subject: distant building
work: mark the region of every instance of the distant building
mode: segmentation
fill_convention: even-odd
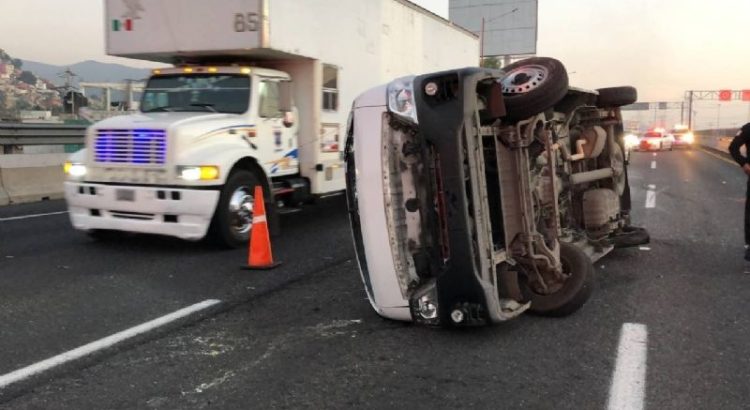
[[[11,76],[11,74],[13,66],[8,64],[0,63],[0,78],[9,79]]]

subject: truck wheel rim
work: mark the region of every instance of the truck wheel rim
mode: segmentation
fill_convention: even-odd
[[[252,227],[253,210],[254,198],[250,188],[245,186],[236,188],[230,198],[229,205],[230,227],[237,236],[246,236]]]
[[[514,69],[507,73],[501,81],[504,94],[522,94],[527,93],[542,86],[549,76],[549,72],[547,68],[540,65],[526,65]]]

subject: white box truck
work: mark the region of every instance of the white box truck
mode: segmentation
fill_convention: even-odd
[[[477,36],[405,0],[180,0],[106,0],[106,47],[109,55],[167,63],[174,67],[154,70],[142,95],[139,114],[110,118],[92,125],[87,131],[85,149],[72,156],[66,166],[65,192],[73,227],[95,234],[112,230],[168,235],[196,241],[210,234],[226,245],[236,246],[246,241],[251,228],[254,185],[263,186],[272,224],[279,206],[294,207],[314,197],[342,191],[345,187],[342,148],[348,112],[354,98],[368,88],[403,75],[474,65],[479,61]]]

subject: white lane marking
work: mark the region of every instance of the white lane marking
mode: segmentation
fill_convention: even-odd
[[[609,394],[607,409],[612,410],[642,410],[644,406],[646,376],[647,344],[648,333],[645,324],[625,323],[622,327],[618,349],[616,363]]]
[[[647,192],[646,200],[645,205],[646,208],[654,208],[655,206],[656,196],[656,192],[653,190],[649,189]]]
[[[106,337],[71,350],[4,375],[0,376],[0,391],[10,385],[61,365],[81,358],[134,337],[148,332],[174,321],[221,303],[221,300],[209,299],[147,322]]]
[[[68,213],[68,211],[61,211],[57,212],[45,213],[40,214],[36,214],[20,216],[1,218],[0,217],[0,222],[19,220],[34,218],[37,218],[47,216],[57,215],[64,214]]]
[[[657,153],[653,153],[653,157],[657,157],[658,154]]]
[[[650,247],[642,246],[641,247],[640,245],[639,250],[644,251],[650,251],[651,249]]]
[[[656,169],[656,161],[652,161],[651,164],[651,169]]]
[[[648,187],[648,189],[654,190],[656,187],[657,186],[653,184],[649,184]]]

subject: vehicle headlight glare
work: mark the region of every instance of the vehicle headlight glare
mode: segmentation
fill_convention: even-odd
[[[690,144],[694,143],[695,137],[694,139],[694,134],[691,132],[689,132],[684,135],[683,139],[686,143]]]
[[[388,108],[390,112],[399,116],[417,125],[418,121],[414,97],[414,76],[409,76],[395,80],[388,85],[387,90]]]
[[[64,173],[72,177],[82,177],[86,174],[87,170],[85,165],[78,163],[66,162],[64,165]]]
[[[180,178],[187,181],[214,180],[219,178],[219,168],[216,166],[183,166],[178,169]]]
[[[639,144],[639,140],[637,136],[633,134],[627,134],[624,138],[624,143],[626,148],[632,148],[638,145]]]

